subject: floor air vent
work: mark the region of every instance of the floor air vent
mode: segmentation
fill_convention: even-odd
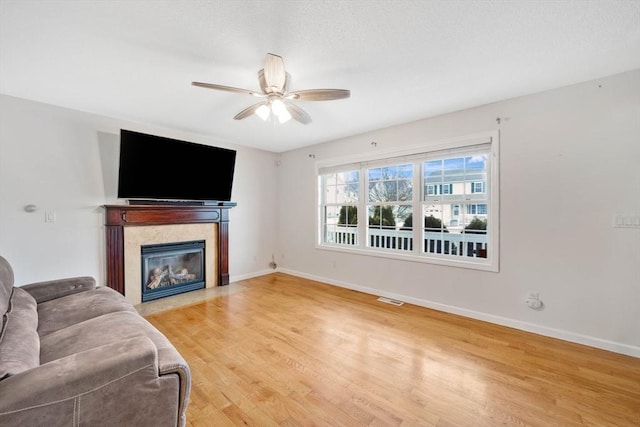
[[[397,306],[401,306],[405,303],[403,302],[398,300],[392,299],[385,297],[379,297],[378,300],[379,301],[393,305]]]

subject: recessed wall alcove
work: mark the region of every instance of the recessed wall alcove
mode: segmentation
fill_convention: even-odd
[[[124,295],[132,304],[139,304],[141,300],[141,272],[140,247],[144,245],[191,240],[205,240],[206,268],[206,287],[223,286],[229,284],[228,263],[228,212],[231,206],[146,205],[105,205],[106,217],[105,225],[106,231],[107,285]]]

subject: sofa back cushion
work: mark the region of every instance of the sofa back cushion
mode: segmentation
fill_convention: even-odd
[[[0,331],[2,330],[3,322],[2,316],[7,312],[9,305],[9,301],[14,283],[14,276],[13,271],[10,265],[6,259],[0,256]]]
[[[40,341],[37,329],[38,324],[37,305],[35,299],[26,291],[16,286],[13,290],[9,303],[9,309],[4,315],[4,323],[0,333],[0,381],[8,377],[39,366],[40,362]]]

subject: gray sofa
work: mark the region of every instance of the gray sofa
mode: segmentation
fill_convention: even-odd
[[[107,287],[97,287],[91,277],[56,280],[15,287],[13,272],[8,262],[0,255],[0,404],[0,426],[184,426],[186,409],[190,390],[190,372],[186,362],[164,335],[149,323],[117,292]]]

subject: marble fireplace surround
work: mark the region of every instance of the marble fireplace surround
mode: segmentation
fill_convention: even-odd
[[[140,246],[148,244],[165,243],[201,240],[205,240],[205,288],[229,285],[228,257],[229,211],[236,203],[226,202],[219,205],[105,205],[106,259],[106,267],[107,285],[124,295],[133,305],[141,304],[141,269]]]
[[[128,227],[124,229],[124,272],[125,298],[134,305],[141,304],[141,284],[142,280],[141,249],[142,245],[160,244],[198,240],[205,240],[205,287],[210,288],[216,286],[217,269],[216,262],[217,234],[215,228],[218,224],[174,224],[170,225]]]

